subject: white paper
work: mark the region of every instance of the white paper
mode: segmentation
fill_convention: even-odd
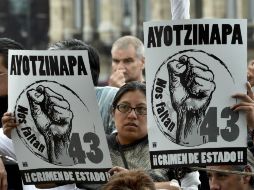
[[[246,20],[218,19],[197,20],[184,20],[153,22],[144,22],[144,37],[146,68],[147,99],[148,105],[148,123],[149,145],[151,156],[151,163],[153,168],[161,168],[166,166],[179,165],[211,165],[221,163],[233,164],[246,162],[246,133],[247,128],[245,118],[243,113],[236,113],[231,111],[229,107],[237,102],[231,96],[237,92],[246,93],[247,53],[247,27]]]
[[[48,182],[72,182],[103,183],[107,181],[109,177],[108,171],[112,166],[103,126],[99,111],[91,76],[87,51],[51,51],[11,50],[9,53],[9,66],[8,70],[9,74],[9,86],[8,90],[9,96],[9,111],[14,113],[20,125],[17,129],[12,131],[12,136],[16,153],[24,184],[32,184]]]

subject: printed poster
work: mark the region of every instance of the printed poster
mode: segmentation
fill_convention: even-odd
[[[13,112],[20,125],[17,129],[12,131],[12,136],[19,166],[24,184],[36,184],[50,182],[68,182],[105,183],[109,177],[108,171],[112,166],[103,126],[99,111],[91,76],[87,51],[49,51],[11,50],[9,53],[9,66],[8,70],[9,74],[9,111]]]
[[[170,21],[148,22],[144,22],[144,37],[146,68],[146,75],[148,110],[148,126],[150,157],[152,168],[162,168],[168,166],[192,166],[224,164],[235,164],[246,163],[246,145],[247,127],[244,114],[232,111],[229,107],[239,101],[230,96],[238,92],[242,93],[246,93],[247,71],[247,25],[246,20],[218,19],[197,20],[180,20]]]

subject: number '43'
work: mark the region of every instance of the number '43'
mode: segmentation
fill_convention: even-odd
[[[225,107],[222,111],[221,114],[221,118],[223,118],[227,119],[226,125],[224,128],[220,129],[219,128],[217,124],[217,108],[215,107],[210,107],[207,112],[203,121],[200,127],[200,135],[204,135],[208,136],[208,141],[211,142],[217,142],[217,138],[220,134],[225,141],[231,142],[237,139],[239,135],[239,126],[235,123],[238,121],[239,117],[239,113],[237,112],[233,112],[229,107]]]
[[[86,143],[90,144],[90,150],[89,152],[85,152],[82,148],[82,146],[80,138],[78,133],[72,133],[72,134],[69,147],[69,155],[73,158],[78,160],[78,163],[86,163],[86,158],[88,158],[91,162],[96,163],[100,163],[103,159],[103,153],[101,149],[97,147],[100,145],[100,140],[98,136],[94,133],[90,132],[89,133],[85,133],[83,137],[83,142]]]

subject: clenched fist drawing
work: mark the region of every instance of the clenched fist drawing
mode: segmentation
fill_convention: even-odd
[[[70,135],[72,127],[72,123],[73,115],[72,111],[70,110],[70,106],[66,99],[49,88],[41,85],[40,85],[35,89],[31,89],[27,92],[27,96],[29,103],[32,117],[36,126],[38,130],[43,136],[45,140],[47,147],[48,158],[50,163],[55,163],[59,164],[70,165],[74,164],[73,159],[69,157],[68,148],[70,140]]]
[[[200,62],[194,58],[183,55],[177,60],[172,60],[167,63],[167,67],[169,75],[169,90],[173,109],[176,111],[177,115],[176,144],[186,145],[191,144],[190,141],[199,141],[203,144],[206,138],[200,135],[200,125],[204,118],[206,110],[209,105],[212,95],[215,90],[216,86],[214,80],[214,75],[207,65]]]

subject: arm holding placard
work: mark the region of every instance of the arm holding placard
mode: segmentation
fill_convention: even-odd
[[[241,93],[237,93],[232,96],[233,98],[237,98],[241,100],[241,102],[233,105],[231,108],[234,111],[243,111],[246,113],[246,117],[247,125],[249,129],[254,130],[254,94],[251,88],[251,86],[249,82],[246,84],[247,90],[247,94]]]

